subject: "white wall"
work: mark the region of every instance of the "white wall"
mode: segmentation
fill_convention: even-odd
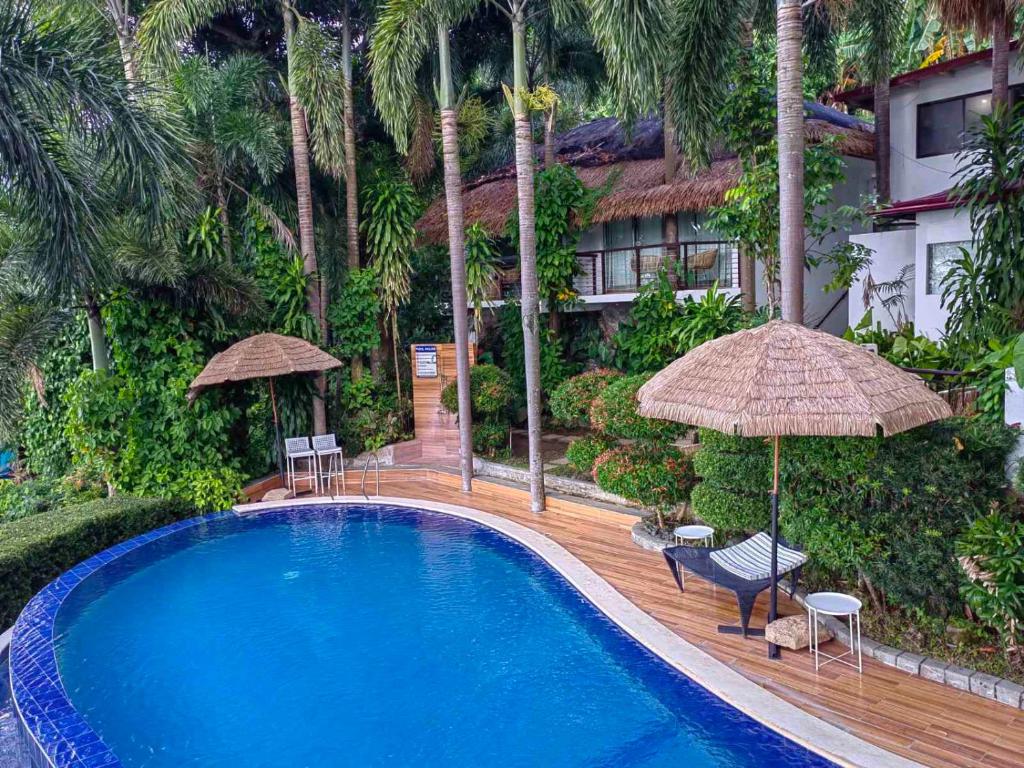
[[[892,196],[894,200],[907,200],[943,191],[953,186],[951,179],[956,169],[955,155],[951,154],[921,158],[916,158],[917,105],[926,103],[991,90],[991,62],[982,61],[944,75],[936,76],[895,88],[891,94],[891,172]],[[1010,84],[1024,83],[1024,73],[1018,65],[1016,53],[1010,52]]]
[[[855,328],[866,312],[863,301],[864,285],[869,274],[876,283],[888,282],[896,278],[905,266],[914,267],[913,279],[905,295],[904,311],[909,319],[914,320],[917,277],[918,271],[915,265],[916,253],[916,228],[908,228],[883,232],[864,233],[852,236],[850,240],[872,249],[872,264],[869,270],[858,277],[851,288],[848,306],[848,325]],[[872,318],[875,323],[880,321],[886,330],[895,330],[895,324],[876,297],[871,303]]]
[[[971,241],[972,236],[967,209],[962,208],[918,214],[917,219],[915,258],[915,323],[916,331],[937,340],[942,337],[948,313],[943,307],[941,301],[941,290],[936,294],[927,294],[927,262],[928,244],[964,241]]]

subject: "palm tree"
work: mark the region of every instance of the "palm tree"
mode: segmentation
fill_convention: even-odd
[[[449,39],[450,20],[443,6],[389,0],[381,10],[371,41],[370,63],[374,97],[378,109],[399,150],[404,153],[408,151],[411,121],[415,116],[415,76],[433,46],[438,58],[438,86],[449,238],[458,404],[458,419],[460,434],[460,465],[463,492],[471,491],[473,462],[471,400],[469,373],[465,234],[457,119],[455,107]]]
[[[802,324],[804,317],[805,234],[804,229],[805,208],[804,201],[804,105],[802,81],[803,77],[803,28],[800,0],[779,0],[777,11],[777,60],[778,146],[780,229],[779,253],[782,295],[781,306],[783,319]]]
[[[146,228],[159,229],[185,165],[181,127],[172,114],[160,110],[160,101],[140,84],[129,86],[123,75],[123,61],[102,30],[61,8],[34,17],[25,3],[0,0],[0,50],[4,63],[0,70],[0,175],[4,180],[4,208],[19,227],[24,271],[50,301],[59,304],[76,301],[85,307],[90,333],[93,365],[97,370],[109,367],[99,296],[112,278],[112,268],[101,239],[117,211],[129,209],[139,213]]]
[[[944,22],[951,27],[973,29],[980,38],[990,34],[992,39],[992,108],[994,114],[999,106],[1009,103],[1009,45],[1010,31],[1015,22],[1015,17],[1022,4],[1020,0],[934,0]]]
[[[905,26],[906,0],[855,0],[849,21],[859,39],[859,65],[866,79],[874,85],[874,97],[876,164],[876,190],[881,203],[891,200],[890,166],[891,162],[890,119],[890,100],[889,83],[898,49],[902,41]]]
[[[336,47],[319,26],[299,16],[291,3],[281,0],[279,6],[285,32],[287,81],[298,216],[299,245],[308,279],[307,308],[319,325],[322,339],[326,336],[325,296],[318,280],[310,164],[310,149],[323,169],[335,175],[341,174],[344,162],[344,124],[342,82]],[[233,10],[249,9],[251,4],[242,0],[157,0],[145,13],[140,24],[139,44],[143,52],[172,72],[178,63],[177,45],[218,16]],[[322,375],[317,377],[317,393],[313,399],[313,429],[320,435],[327,430],[325,402],[326,379]],[[307,130],[307,118],[312,134]]]

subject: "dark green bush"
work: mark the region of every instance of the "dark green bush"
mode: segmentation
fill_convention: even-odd
[[[69,507],[56,509],[0,525],[0,627],[10,626],[32,595],[53,579],[79,562],[108,547],[155,528],[194,515],[195,508],[185,501],[118,496]]]
[[[489,456],[494,456],[498,451],[508,447],[509,439],[509,423],[484,420],[473,423],[472,430],[474,451]]]
[[[599,456],[617,445],[615,440],[605,435],[596,434],[586,436],[575,440],[570,444],[566,452],[566,458],[571,466],[579,472],[588,473],[592,471],[594,463]]]
[[[0,524],[44,512],[56,507],[94,500],[103,495],[103,488],[81,473],[76,474],[60,480],[54,480],[44,477],[35,478],[19,483],[7,480],[0,481]]]
[[[876,593],[901,606],[921,608],[942,615],[958,609],[960,577],[954,555],[954,542],[973,520],[984,515],[1005,497],[1004,461],[1014,436],[1011,430],[973,420],[949,420],[888,438],[783,438],[782,447],[781,533],[809,552],[811,570],[827,582],[865,583]],[[694,515],[725,532],[765,530],[768,524],[771,471],[770,446],[762,439],[740,439],[702,430],[702,447],[694,466],[702,481],[692,492]]]
[[[613,381],[597,394],[592,403],[590,411],[590,423],[595,430],[620,439],[656,442],[670,442],[684,433],[688,427],[674,422],[640,416],[638,412],[637,391],[650,378],[652,374],[641,374],[619,378]]]
[[[638,444],[609,450],[598,457],[593,466],[593,477],[600,488],[648,507],[666,509],[686,501],[696,480],[690,459],[678,449],[672,446],[656,446],[648,444]]]
[[[488,364],[474,365],[470,370],[470,386],[472,415],[476,419],[506,415],[513,398],[511,379],[506,372],[494,365]],[[453,380],[442,389],[441,400],[442,406],[451,413],[458,413],[457,381]]]
[[[589,415],[592,402],[613,380],[623,377],[620,372],[609,369],[598,369],[579,374],[564,381],[551,395],[549,405],[552,415],[557,422],[566,427],[583,427],[589,425]]]

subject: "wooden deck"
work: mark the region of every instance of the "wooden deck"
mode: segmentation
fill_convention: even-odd
[[[530,514],[527,492],[476,478],[472,494],[463,494],[457,476],[435,471],[398,469],[381,472],[381,495],[431,500],[462,505],[501,515],[546,534],[582,560],[640,608],[677,633],[785,700],[870,742],[929,766],[970,768],[1024,766],[1024,711],[954,690],[866,659],[863,677],[850,668],[831,664],[816,673],[806,652],[784,652],[781,661],[767,660],[763,641],[719,634],[717,624],[737,622],[738,612],[731,594],[723,590],[715,594],[707,583],[698,578],[687,579],[687,594],[679,594],[660,554],[642,550],[630,541],[630,528],[636,517],[551,497],[543,515]],[[767,599],[764,594],[758,602],[752,624],[764,623]],[[780,613],[800,613],[800,608],[783,597]],[[358,492],[359,472],[347,475],[349,492]]]

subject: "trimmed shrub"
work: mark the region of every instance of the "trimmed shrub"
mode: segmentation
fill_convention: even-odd
[[[594,480],[601,489],[618,495],[645,506],[657,509],[666,509],[686,501],[696,480],[691,463],[686,455],[677,448],[670,446],[657,446],[641,444],[612,449],[600,455],[594,463],[593,470]]]
[[[592,471],[594,463],[599,456],[613,448],[617,444],[614,439],[604,435],[597,434],[583,437],[573,441],[569,446],[566,452],[566,458],[571,466],[579,472],[588,473]]]
[[[482,364],[470,368],[470,386],[472,414],[474,418],[493,417],[506,414],[512,401],[513,395],[511,379],[506,372],[494,365]],[[442,406],[451,413],[458,414],[458,405],[457,382],[453,380],[442,389],[441,400]]]
[[[0,627],[10,626],[29,599],[50,581],[79,562],[106,548],[163,525],[195,515],[195,508],[185,501],[117,496],[42,513],[0,525]]]
[[[784,438],[782,444],[782,490],[780,523],[783,536],[808,551],[810,569],[826,582],[854,584],[863,581],[873,593],[899,605],[943,616],[958,609],[961,578],[954,554],[954,543],[971,522],[1003,503],[1006,484],[1004,462],[1013,440],[1013,430],[975,420],[952,419],[888,438]],[[768,529],[771,457],[769,444],[762,439],[742,439],[702,430],[702,447],[693,464],[702,481],[692,492],[693,514],[727,534]]]
[[[640,416],[637,410],[637,391],[654,374],[641,374],[618,378],[607,385],[593,400],[590,410],[590,422],[594,429],[616,438],[652,442],[670,442],[685,433],[687,426],[679,423]]]
[[[497,452],[508,446],[509,438],[509,422],[480,421],[474,423],[472,427],[473,443],[473,448],[475,452],[490,456],[494,456]]]
[[[556,388],[550,397],[549,404],[552,415],[556,421],[566,427],[584,427],[589,425],[589,417],[591,405],[595,398],[614,380],[623,377],[620,372],[609,369],[598,369],[579,374],[568,379]]]

